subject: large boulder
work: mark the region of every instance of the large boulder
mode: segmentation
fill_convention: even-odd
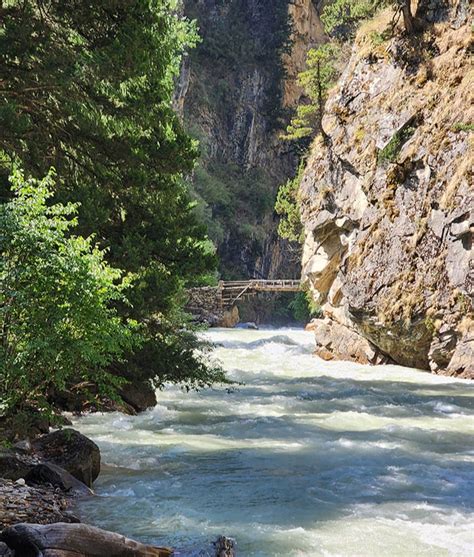
[[[35,454],[41,458],[63,468],[76,478],[90,488],[93,482],[98,476],[100,472],[100,451],[98,446],[94,442],[75,430],[67,428],[53,432],[35,439],[32,443],[32,447]]]
[[[0,449],[0,478],[3,478],[15,481],[25,476],[36,463],[35,459],[23,454],[19,454],[19,453],[9,449]]]
[[[150,546],[137,542],[120,535],[83,524],[71,524],[57,523],[49,525],[25,524],[18,524],[3,531],[0,537],[0,541],[17,554],[26,557],[144,557],[169,557],[173,552],[169,549]]]
[[[149,381],[131,381],[121,390],[120,395],[124,402],[133,409],[134,412],[142,412],[149,408],[156,406],[157,402],[155,391]]]
[[[71,495],[87,496],[93,494],[92,490],[64,469],[52,463],[41,463],[32,467],[24,477],[25,480],[28,485],[42,485],[56,487]]]

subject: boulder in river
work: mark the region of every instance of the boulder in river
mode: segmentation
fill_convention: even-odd
[[[20,523],[4,530],[0,536],[0,540],[9,548],[15,551],[15,555],[27,557],[169,557],[173,550],[146,545],[127,538],[119,534],[110,532],[84,524],[76,524],[60,523],[45,525]]]
[[[41,458],[63,468],[86,486],[91,487],[93,482],[98,476],[100,472],[100,451],[98,446],[94,442],[75,430],[69,428],[56,431],[40,437],[34,440],[32,444],[34,453]]]
[[[126,404],[132,408],[133,412],[141,412],[155,406],[157,402],[156,397],[155,390],[152,386],[149,381],[131,381],[120,391],[120,396]]]
[[[219,536],[219,537],[214,543],[215,553],[215,557],[235,557],[236,553],[235,552],[236,544],[234,539],[223,536]]]

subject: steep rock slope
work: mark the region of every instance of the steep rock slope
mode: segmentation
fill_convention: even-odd
[[[323,304],[324,318],[313,323],[319,356],[368,362],[393,361],[403,365],[469,377],[474,376],[474,327],[473,304],[474,270],[473,233],[474,229],[473,132],[474,113],[471,22],[468,1],[449,2],[430,1],[420,3],[418,11],[426,23],[425,32],[412,37],[402,35],[383,41],[380,35],[392,19],[389,10],[363,26],[358,35],[350,62],[328,102],[324,122],[329,138],[326,144],[319,138],[313,147],[300,190],[302,218],[305,230],[303,274],[316,300]]]
[[[199,205],[221,260],[221,270],[225,278],[290,276],[299,274],[298,258],[287,243],[278,238],[274,204],[278,186],[294,173],[297,158],[279,137],[287,119],[287,111],[299,101],[302,92],[297,83],[297,73],[303,69],[307,50],[323,38],[323,33],[315,2],[307,0],[184,0],[185,12],[188,17],[197,20],[202,41],[186,61],[178,87],[177,102],[188,128],[201,142],[202,162],[194,177],[194,185]]]

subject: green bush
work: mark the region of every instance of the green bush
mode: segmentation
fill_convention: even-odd
[[[140,334],[137,326],[133,321],[124,322],[118,316],[112,304],[124,301],[124,290],[131,280],[118,269],[110,267],[104,260],[104,252],[97,247],[91,237],[85,238],[71,233],[77,222],[77,204],[49,204],[54,184],[54,174],[51,170],[43,180],[26,179],[18,169],[11,177],[13,196],[11,201],[0,206],[0,333],[0,401],[3,412],[20,411],[24,408],[35,407],[43,411],[48,410],[47,398],[51,389],[61,390],[73,382],[94,382],[101,393],[112,396],[121,382],[106,371],[109,364],[120,359],[124,351],[129,351],[139,344]]]
[[[313,301],[310,291],[302,291],[297,293],[293,300],[289,306],[292,312],[294,319],[299,322],[306,323],[313,317],[319,316],[321,313],[321,308]]]
[[[300,165],[297,175],[293,179],[289,180],[281,186],[278,192],[275,207],[276,212],[281,217],[278,228],[278,232],[281,237],[293,241],[303,242],[303,229],[301,221],[300,210],[298,199],[298,193],[305,166],[305,161],[303,160]]]
[[[412,124],[410,124],[405,126],[394,134],[393,136],[385,147],[378,152],[378,163],[381,164],[394,162],[403,146],[412,136],[416,130],[416,127]]]

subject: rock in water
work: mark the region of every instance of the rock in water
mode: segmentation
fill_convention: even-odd
[[[215,557],[235,557],[236,553],[235,554],[235,550],[236,544],[234,539],[228,538],[224,536],[220,536],[214,543],[215,551]]]
[[[0,541],[14,551],[16,555],[24,557],[168,557],[173,554],[171,549],[149,546],[129,539],[121,535],[83,524],[73,524],[59,523],[48,525],[27,524],[21,523],[4,530],[0,536]]]
[[[89,439],[75,430],[71,429],[62,429],[38,438],[32,442],[33,449],[36,455],[65,469],[73,476],[90,488],[93,482],[98,476],[100,472],[100,451],[97,445]]]
[[[121,390],[120,395],[124,402],[130,406],[131,406],[134,412],[141,412],[155,406],[157,402],[156,397],[155,390],[152,386],[149,381],[131,381]]]

